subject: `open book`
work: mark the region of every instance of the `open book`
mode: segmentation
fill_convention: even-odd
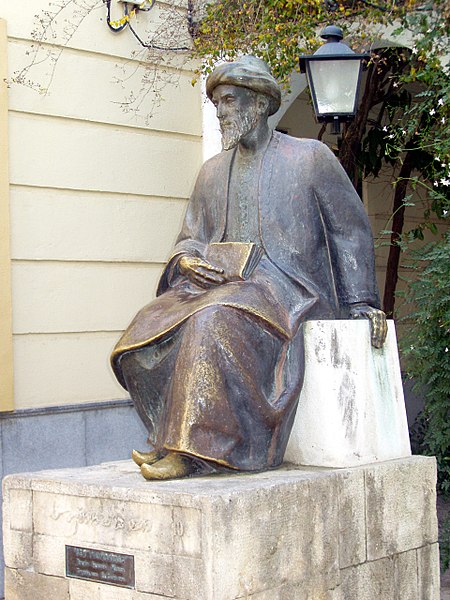
[[[262,248],[258,245],[254,243],[232,242],[225,242],[221,243],[212,243],[207,247],[205,259],[213,265],[224,269],[224,273],[228,281],[235,281],[244,280],[248,278],[256,267],[263,253]]]

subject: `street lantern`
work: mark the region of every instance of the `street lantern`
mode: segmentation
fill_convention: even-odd
[[[299,58],[301,72],[306,73],[312,97],[316,117],[319,122],[329,122],[333,123],[332,133],[338,134],[340,130],[340,122],[351,120],[356,114],[358,98],[358,92],[362,70],[370,56],[366,54],[357,54],[345,44],[341,42],[343,38],[343,31],[337,26],[328,26],[322,31],[321,37],[327,41],[312,55],[304,55]]]

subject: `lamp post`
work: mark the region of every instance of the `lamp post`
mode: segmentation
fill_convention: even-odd
[[[332,133],[340,134],[340,123],[354,118],[357,109],[358,93],[362,70],[370,56],[366,54],[357,54],[341,41],[344,35],[340,28],[332,25],[327,27],[321,32],[321,37],[327,41],[312,55],[302,55],[299,60],[301,72],[306,74],[312,97],[316,117],[319,122],[332,122]]]

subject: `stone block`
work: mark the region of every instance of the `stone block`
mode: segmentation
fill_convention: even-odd
[[[338,482],[339,520],[339,564],[341,568],[359,564],[365,562],[366,558],[366,521],[365,506],[366,502],[365,493],[365,479],[363,470],[345,470],[339,475]]]
[[[129,600],[130,594],[128,589],[121,588],[102,584],[98,584],[77,579],[69,579],[69,591],[71,600]]]
[[[342,583],[337,593],[336,600],[395,600],[394,563],[391,558],[386,558],[377,561],[367,562],[356,567],[350,567],[342,570]],[[413,600],[404,598],[403,600]]]
[[[60,577],[65,577],[65,549],[66,539],[57,535],[57,529],[55,529],[55,535],[48,536],[36,533],[33,537],[33,562],[35,571],[44,574]]]
[[[158,596],[167,596],[184,599],[197,598],[199,593],[204,593],[207,585],[207,575],[204,560],[183,556],[154,554],[140,552],[135,555],[136,565],[136,591]]]
[[[126,506],[108,498],[90,498],[83,496],[65,496],[36,491],[35,495],[33,517],[35,534],[53,535],[56,530],[59,536],[70,540],[78,538],[90,544],[105,544],[109,546],[142,549],[152,548],[156,551],[162,551],[172,546],[172,534],[170,526],[172,515],[171,507],[156,504],[150,505],[129,502]]]
[[[438,544],[434,543],[423,547],[417,550],[418,578],[418,590],[419,588],[418,600],[439,600],[440,596],[440,583],[439,560],[439,549]]]
[[[4,530],[3,547],[5,566],[15,569],[27,569],[31,567],[32,561],[32,546],[33,542],[32,529],[32,489],[26,488],[10,489],[6,491],[6,500],[4,504],[3,514]]]
[[[371,346],[368,320],[342,321],[309,321],[304,326],[306,367],[305,378],[295,420],[284,459],[295,464],[335,467],[348,467],[410,456],[411,453],[394,324],[390,321],[387,339],[382,349],[376,349]]]
[[[413,497],[418,478],[426,485],[433,485],[435,472],[433,459],[413,457],[407,459],[348,469],[293,468],[291,464],[267,473],[220,475],[164,482],[145,482],[132,461],[112,463],[91,467],[8,476],[5,480],[5,514],[9,515],[11,499],[19,503],[15,527],[28,527],[26,509],[32,491],[33,530],[12,529],[10,519],[4,532],[14,554],[24,549],[26,568],[8,569],[9,600],[37,600],[51,598],[79,600],[162,600],[167,597],[176,600],[374,600],[436,600],[438,559],[436,544],[393,554],[389,543],[381,544],[387,554],[376,560],[367,560],[364,547],[372,526],[376,535],[389,541],[399,534],[402,546],[407,533],[417,527],[417,512],[385,511],[386,523],[384,530],[363,508],[375,505],[391,477],[400,486],[401,494]],[[133,555],[135,563],[135,589],[65,577],[65,545]],[[422,511],[434,511],[432,504],[419,494],[414,502],[423,502]],[[31,536],[28,546],[16,536]],[[406,527],[405,518],[414,521]],[[407,489],[409,475],[411,490]]]
[[[179,556],[171,554],[169,550],[167,554],[153,552],[149,543],[149,549],[141,550],[125,546],[118,546],[86,542],[81,542],[77,536],[61,537],[46,535],[34,535],[33,562],[35,571],[44,574],[65,577],[65,545],[79,545],[95,549],[122,553],[131,555],[135,557],[135,568],[136,592],[158,597],[195,598],[198,589],[203,589],[205,576],[203,561],[189,556]],[[115,590],[113,586],[98,583],[98,598],[104,599],[101,593],[105,589]],[[89,582],[80,581],[80,585],[72,583],[70,588],[72,597],[72,589],[81,590],[89,586]],[[130,591],[120,590],[121,594],[130,594]],[[122,598],[117,591],[117,597]]]
[[[333,600],[337,599],[336,592],[336,588],[335,584],[330,584],[323,578],[317,578],[298,584],[294,584],[284,583],[276,587],[272,587],[264,591],[249,595],[247,594],[240,596],[235,600],[327,600]]]
[[[206,567],[212,574],[213,585],[212,597],[216,600],[226,600],[256,593],[274,587],[274,582],[285,581],[292,585],[305,582],[320,572],[324,578],[336,578],[338,574],[337,554],[338,524],[337,481],[316,473],[310,480],[293,481],[289,487],[283,485],[249,489],[241,494],[228,494],[210,504],[208,519],[209,530],[206,535],[211,547]]]
[[[52,577],[29,571],[6,568],[5,573],[5,597],[8,600],[47,600],[51,599],[58,600],[69,600],[69,583],[67,579]]]
[[[140,592],[156,595],[165,595],[169,597],[176,597],[175,590],[177,579],[181,579],[186,574],[182,571],[178,572],[174,571],[174,557],[170,554],[156,554],[152,552],[135,554],[136,568],[136,590]]]
[[[394,556],[394,587],[395,595],[392,600],[406,600],[419,598],[418,587],[418,575],[417,554],[416,550],[411,550]]]
[[[9,493],[9,500],[8,505],[13,509],[9,511],[7,518],[9,526],[12,530],[27,532],[31,532],[33,527],[32,510],[32,491],[28,489],[11,489]]]
[[[4,536],[4,559],[6,567],[9,567],[13,569],[28,569],[32,567],[33,545],[33,537],[31,533],[19,531],[9,530]]]
[[[71,579],[69,582],[69,588],[70,600],[167,600],[168,596],[164,595],[165,596],[144,593],[122,588],[101,584],[97,584],[81,580]]]
[[[286,591],[285,585],[279,587],[270,589],[259,593],[248,595],[240,596],[237,600],[245,600],[249,599],[254,600],[282,600]]]
[[[177,556],[198,557],[202,557],[202,513],[200,509],[186,507],[174,506],[172,510],[173,548],[173,553]]]
[[[435,462],[433,458],[415,456],[407,461],[401,460],[368,466],[365,473],[366,493],[367,559],[374,560],[437,542],[438,534],[436,510],[436,479]]]

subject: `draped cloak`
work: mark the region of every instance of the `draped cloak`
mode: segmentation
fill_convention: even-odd
[[[120,383],[128,390],[156,448],[165,448],[240,470],[254,470],[274,467],[281,464],[295,413],[304,374],[302,322],[306,319],[346,317],[350,305],[363,302],[378,308],[379,303],[375,277],[373,245],[369,222],[361,202],[342,167],[325,145],[314,140],[297,139],[275,132],[264,155],[258,187],[259,242],[264,250],[263,258],[247,281],[227,283],[204,290],[177,274],[177,261],[183,254],[204,256],[208,244],[222,241],[227,234],[228,190],[234,151],[223,152],[206,162],[200,171],[174,251],[160,279],[156,298],[138,313],[115,347],[111,359],[113,369]]]

